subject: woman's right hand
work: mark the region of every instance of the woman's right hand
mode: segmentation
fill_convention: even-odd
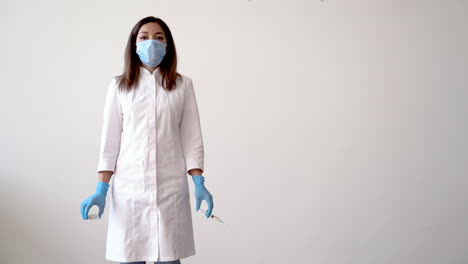
[[[99,181],[96,188],[96,192],[83,201],[80,208],[81,214],[83,219],[88,219],[88,213],[91,207],[95,205],[97,205],[99,209],[98,215],[100,219],[104,211],[106,201],[106,197],[109,186],[110,186],[109,183]]]

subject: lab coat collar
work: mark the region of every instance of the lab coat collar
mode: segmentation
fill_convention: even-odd
[[[155,77],[160,75],[160,67],[156,68],[153,72],[154,73],[152,73],[144,67],[142,66],[140,66],[140,73],[146,76],[155,76]]]

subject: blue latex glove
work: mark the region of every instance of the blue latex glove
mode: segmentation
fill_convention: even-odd
[[[208,205],[208,209],[206,212],[206,218],[210,217],[213,209],[213,198],[209,191],[208,191],[204,185],[204,177],[200,175],[193,175],[192,178],[194,182],[195,186],[196,207],[196,211],[197,211],[201,208],[200,207],[202,200],[206,201]]]
[[[91,207],[95,205],[99,206],[99,211],[98,215],[100,219],[104,211],[106,201],[106,197],[108,189],[110,185],[108,183],[99,181],[96,188],[96,192],[82,202],[80,210],[82,215],[83,219],[88,219],[88,213]]]

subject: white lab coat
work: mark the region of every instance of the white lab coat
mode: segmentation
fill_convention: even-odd
[[[98,171],[113,171],[112,181],[108,196],[109,221],[106,250],[106,259],[119,262],[150,261],[170,261],[188,257],[195,254],[194,240],[188,182],[190,169],[198,168],[204,171],[204,150],[198,109],[192,79],[182,74],[182,80],[177,82],[176,89],[169,92],[160,85],[162,80],[159,68],[152,73],[140,66],[140,79],[131,93],[118,92],[115,76],[110,82],[105,103],[98,167]]]

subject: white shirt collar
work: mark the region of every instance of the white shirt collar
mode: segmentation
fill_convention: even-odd
[[[155,76],[160,75],[160,67],[158,67],[152,72],[154,73],[152,73],[144,67],[142,66],[140,66],[140,70],[141,74],[148,76]]]

